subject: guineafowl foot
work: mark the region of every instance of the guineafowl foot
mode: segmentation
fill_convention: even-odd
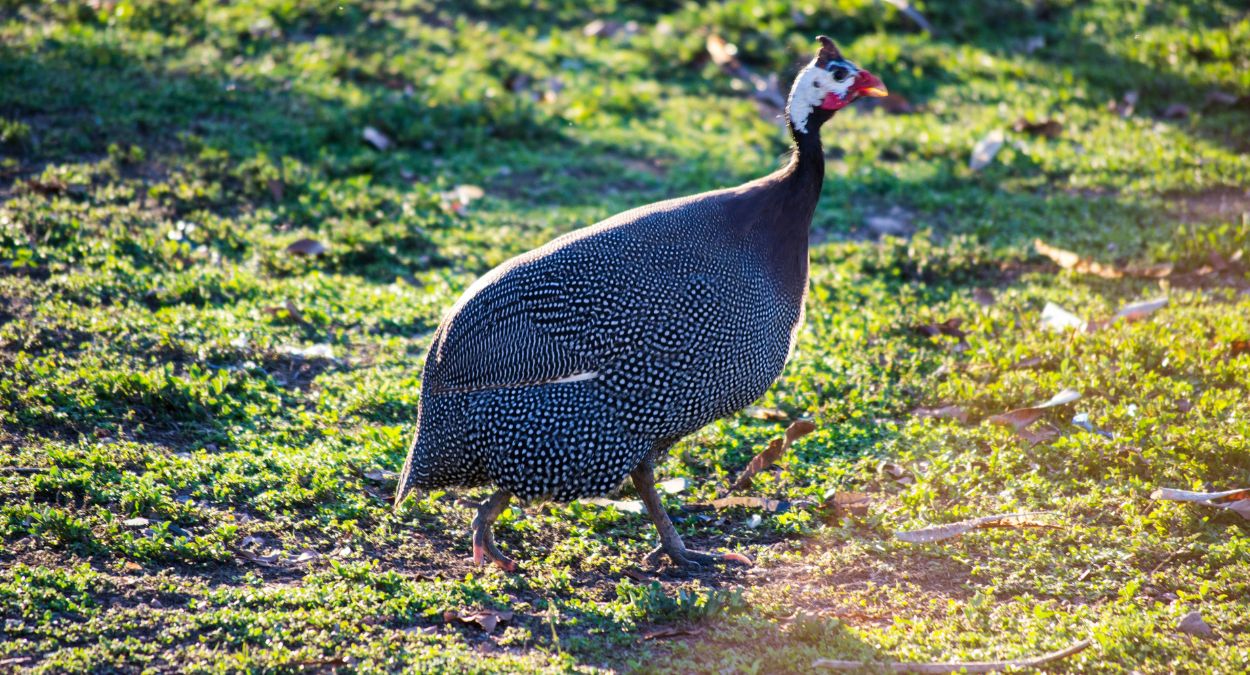
[[[747,556],[738,553],[718,554],[687,549],[662,504],[656,488],[652,466],[646,462],[634,470],[631,474],[634,484],[658,531],[661,545],[647,555],[644,560],[645,564],[651,567],[658,567],[662,556],[667,555],[676,566],[690,568],[722,562],[736,562],[748,565],[753,564]]]
[[[517,564],[498,549],[493,539],[492,525],[507,506],[513,494],[505,490],[499,490],[479,506],[478,513],[471,525],[474,563],[479,566],[485,561],[492,562],[506,572],[514,572],[517,568]]]
[[[667,555],[672,563],[680,567],[693,568],[720,563],[727,563],[732,562],[750,566],[754,562],[747,556],[740,553],[716,553],[685,549],[678,551],[668,551],[661,545],[649,553],[644,559],[646,565],[653,568],[659,566],[663,556]]]

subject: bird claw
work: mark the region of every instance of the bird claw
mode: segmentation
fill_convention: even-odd
[[[511,573],[516,571],[518,567],[517,563],[506,555],[502,554],[492,542],[483,543],[475,541],[473,547],[473,561],[475,565],[480,566],[485,562],[489,562],[493,563],[503,571]]]
[[[674,565],[684,568],[697,569],[705,565],[713,565],[719,563],[736,563],[752,567],[753,561],[747,556],[738,552],[720,553],[715,553],[686,549],[678,551],[666,551],[662,545],[651,551],[644,559],[645,564],[653,568],[658,567],[662,556],[667,555]]]

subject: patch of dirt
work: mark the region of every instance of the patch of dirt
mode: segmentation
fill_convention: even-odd
[[[1239,221],[1243,218],[1250,218],[1250,189],[1223,187],[1196,193],[1175,193],[1164,196],[1171,209],[1183,222],[1190,223],[1213,221]]]

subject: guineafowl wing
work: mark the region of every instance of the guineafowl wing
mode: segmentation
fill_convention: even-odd
[[[703,339],[724,329],[724,317],[705,310],[720,299],[713,259],[723,262],[712,244],[685,233],[679,238],[670,233],[674,212],[663,211],[624,221],[610,221],[571,235],[505,263],[478,280],[448,313],[434,338],[427,361],[423,385],[425,392],[472,391],[540,384],[601,373],[624,360],[637,363],[679,347],[693,356],[709,348]]]

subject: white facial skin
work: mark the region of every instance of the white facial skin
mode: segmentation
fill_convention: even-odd
[[[822,104],[828,94],[833,93],[844,99],[854,83],[857,70],[853,65],[845,61],[835,62],[834,71],[840,67],[845,68],[845,79],[837,81],[830,72],[820,67],[813,61],[798,74],[793,85],[788,104],[788,113],[794,129],[800,133],[807,133],[807,121],[811,112]]]

